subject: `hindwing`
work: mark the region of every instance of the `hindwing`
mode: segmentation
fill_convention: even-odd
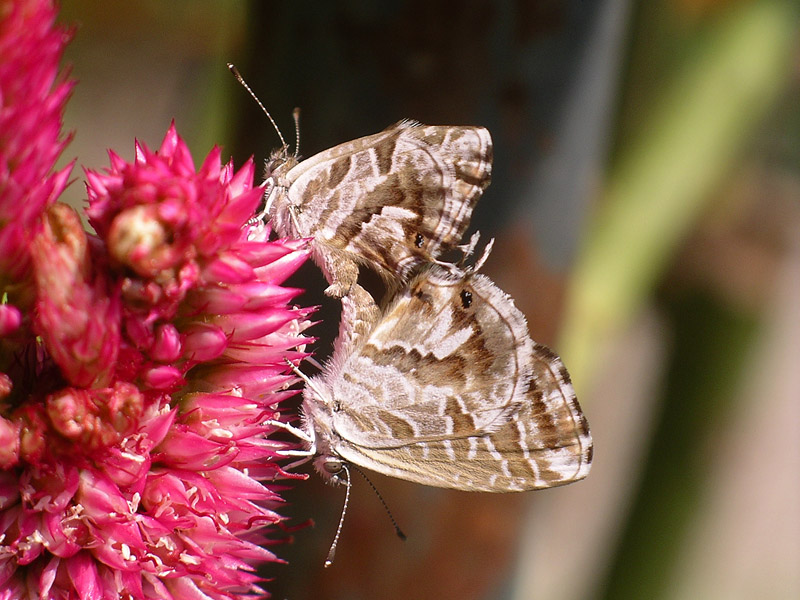
[[[434,264],[412,280],[379,315],[369,332],[335,355],[321,375],[305,391],[304,409],[308,427],[313,427],[319,452],[392,476],[429,485],[477,491],[518,491],[560,485],[586,477],[591,463],[592,443],[588,426],[575,397],[571,381],[560,359],[548,348],[531,340],[524,317],[505,293],[483,275],[454,272]],[[342,332],[349,327],[343,320]]]

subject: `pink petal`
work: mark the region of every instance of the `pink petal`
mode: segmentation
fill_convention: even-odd
[[[141,375],[146,387],[156,390],[168,390],[179,384],[182,380],[183,376],[181,370],[175,367],[169,366],[158,366],[147,370]]]
[[[184,343],[185,355],[190,361],[205,362],[215,359],[223,353],[228,345],[228,338],[220,326],[212,324],[198,324],[190,328],[185,334]]]

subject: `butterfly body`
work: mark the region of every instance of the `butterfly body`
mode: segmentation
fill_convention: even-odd
[[[342,144],[302,161],[284,154],[275,155],[267,167],[267,213],[281,236],[312,238],[313,257],[331,286],[325,293],[340,297],[348,292],[357,279],[359,264],[368,265],[392,285],[399,286],[422,264],[432,261],[458,244],[468,224],[475,204],[490,180],[492,151],[491,137],[486,129],[478,127],[428,126],[406,120],[382,132]]]
[[[380,312],[368,307],[364,299],[344,297],[340,336],[332,360],[304,391],[304,427],[317,456],[315,464],[324,477],[337,479],[337,464],[348,462],[399,478],[434,486],[476,491],[503,492],[552,487],[581,479],[590,471],[592,439],[563,364],[553,352],[530,339],[524,317],[509,298],[485,276],[434,265],[421,271]]]

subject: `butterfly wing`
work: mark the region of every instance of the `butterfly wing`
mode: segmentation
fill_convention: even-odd
[[[364,337],[368,335],[380,318],[380,310],[370,293],[357,283],[352,286],[349,293],[341,299],[342,303],[342,308],[337,339],[334,343],[334,357],[340,357],[350,356],[353,350],[361,345]]]
[[[389,280],[404,280],[414,268],[437,257],[459,243],[469,223],[474,205],[490,181],[492,146],[488,130],[479,127],[425,126],[408,120],[377,134],[342,144],[299,163],[287,172],[281,185],[285,192],[276,199],[275,225],[280,234],[314,238],[320,264],[329,280],[337,279],[337,260],[368,264]]]
[[[343,459],[379,472],[428,485],[478,491],[516,491],[555,486],[581,479],[588,473],[592,451],[591,436],[563,364],[553,352],[530,339],[524,317],[506,294],[483,275],[457,276],[435,266],[413,280],[390,305],[362,344],[343,360],[333,362],[324,379],[332,404],[333,451]]]

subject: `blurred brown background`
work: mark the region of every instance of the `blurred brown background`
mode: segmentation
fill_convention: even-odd
[[[800,99],[799,2],[786,0],[522,1],[275,2],[206,0],[122,3],[74,0],[63,3],[62,21],[78,26],[67,58],[79,83],[68,106],[67,127],[77,133],[63,158],[97,170],[107,164],[107,147],[131,159],[134,137],[157,147],[172,118],[199,162],[216,142],[240,164],[252,154],[261,162],[279,142],[271,126],[224,66],[234,61],[291,141],[291,108],[301,106],[301,155],[308,156],[408,117],[434,124],[481,124],[491,129],[495,145],[494,181],[479,204],[472,227],[498,239],[485,271],[518,300],[535,339],[554,346],[570,369],[595,438],[595,464],[587,481],[555,490],[502,496],[449,492],[373,476],[409,540],[397,541],[379,502],[358,477],[333,568],[322,569],[344,495],[313,477],[285,493],[291,524],[313,518],[317,527],[296,530],[293,543],[274,547],[290,564],[267,567],[276,599],[486,599],[799,598],[800,594]],[[319,354],[325,356],[336,327],[338,307],[322,298],[323,279],[310,266],[297,283],[309,288],[303,303],[322,303]],[[78,205],[84,200],[79,180],[67,192]]]

